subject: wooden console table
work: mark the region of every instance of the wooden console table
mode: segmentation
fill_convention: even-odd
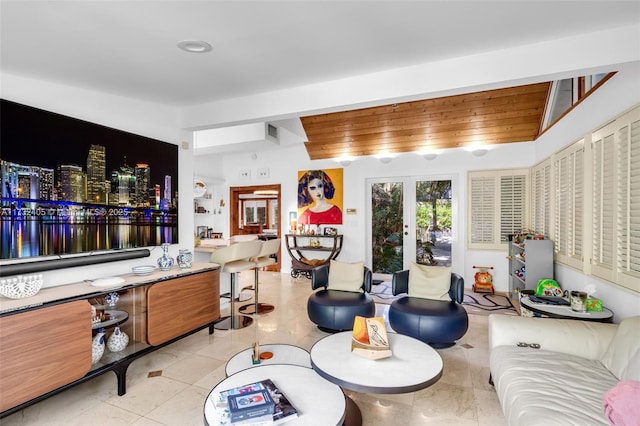
[[[0,418],[4,417],[51,396],[108,371],[113,371],[117,376],[118,395],[126,394],[126,372],[129,365],[138,358],[196,332],[208,327],[210,334],[214,332],[214,324],[220,317],[219,268],[216,264],[195,263],[190,270],[182,270],[175,266],[169,271],[157,270],[148,276],[122,275],[124,282],[109,288],[94,287],[85,282],[44,289],[32,297],[18,300],[0,298],[0,403]],[[104,302],[104,295],[117,292],[118,300],[115,310],[126,315],[118,321],[105,321],[103,325],[109,335],[116,324],[130,336],[130,342],[124,350],[117,352],[106,350],[100,360],[92,365],[92,337],[97,327],[92,322],[92,306]]]

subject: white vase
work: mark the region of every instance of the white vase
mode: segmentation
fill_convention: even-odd
[[[158,258],[157,263],[161,271],[169,271],[174,264],[174,260],[169,254],[169,250],[170,244],[166,243],[162,243],[161,246],[163,252],[162,256]]]
[[[94,337],[92,341],[92,364],[96,364],[101,358],[104,353],[105,347],[105,341],[104,337],[105,333],[105,328],[100,328],[97,333]]]
[[[119,326],[116,326],[113,332],[107,341],[107,345],[108,349],[112,352],[117,352],[121,351],[127,347],[129,340],[128,335],[124,332],[120,330]]]

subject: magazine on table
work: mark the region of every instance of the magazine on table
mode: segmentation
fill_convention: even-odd
[[[234,425],[250,425],[254,426],[271,425],[278,425],[294,419],[298,417],[298,411],[270,378],[265,380],[230,389],[217,393],[212,393],[209,401],[220,415],[227,413],[230,418],[230,399],[237,399],[237,395],[246,395],[258,393],[262,391],[267,391],[270,398],[274,404],[274,409],[273,414],[262,415],[251,418],[237,419],[235,422],[230,420],[229,424]]]

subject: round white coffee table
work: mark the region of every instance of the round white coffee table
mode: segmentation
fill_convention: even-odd
[[[326,379],[342,387],[358,392],[384,394],[392,394],[413,392],[427,387],[438,381],[442,374],[443,362],[439,354],[430,346],[414,338],[394,333],[388,335],[393,356],[377,360],[368,359],[351,353],[352,332],[348,331],[331,335],[320,340],[312,347],[310,354],[313,369]]]
[[[253,364],[252,361],[253,348],[249,348],[240,352],[232,357],[227,363],[225,369],[226,376],[229,376],[237,372],[250,368],[260,366],[278,364],[296,365],[311,368],[310,356],[308,351],[297,346],[285,344],[266,344],[260,346],[260,353],[270,352],[274,355],[271,359],[263,360],[258,364]]]
[[[206,399],[204,405],[204,419],[206,425],[217,426],[219,422],[218,414],[211,400],[211,395],[222,391],[267,379],[271,379],[298,411],[298,418],[286,422],[287,425],[306,425],[310,426],[325,425],[342,425],[345,419],[346,409],[346,403],[345,396],[340,387],[322,378],[312,369],[305,367],[293,365],[262,365],[254,368],[249,368],[238,372],[228,377],[216,385]]]

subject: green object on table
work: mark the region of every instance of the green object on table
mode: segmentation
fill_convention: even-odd
[[[603,310],[602,301],[598,299],[594,299],[588,298],[586,302],[586,307],[587,311],[596,312],[602,312]]]

